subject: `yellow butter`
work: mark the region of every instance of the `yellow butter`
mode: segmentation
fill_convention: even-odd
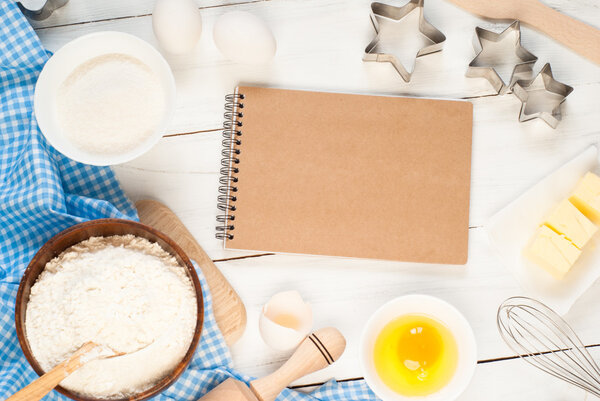
[[[600,224],[600,177],[588,171],[580,181],[569,199],[583,214],[596,223]]]
[[[525,251],[525,255],[532,261],[546,270],[557,279],[562,279],[571,268],[582,252],[571,242],[562,235],[560,235],[545,225],[538,229],[530,245]]]
[[[545,224],[559,234],[563,235],[581,250],[585,245],[597,231],[599,229],[568,200],[563,200],[557,207],[546,219]]]

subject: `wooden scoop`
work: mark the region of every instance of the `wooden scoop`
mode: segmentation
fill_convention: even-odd
[[[112,350],[108,347],[102,346],[92,342],[87,342],[78,349],[71,357],[43,375],[36,380],[7,399],[6,401],[33,401],[40,400],[57,386],[67,377],[85,364],[93,360],[118,356],[123,354]]]
[[[275,372],[263,378],[252,381],[249,388],[245,383],[231,378],[226,380],[201,398],[201,401],[274,401],[283,389],[296,379],[326,367],[336,361],[344,351],[346,343],[345,339],[336,328],[325,328],[312,333],[303,341],[290,358]]]
[[[485,18],[519,20],[535,28],[595,63],[600,65],[600,30],[563,14],[545,5],[538,0],[449,0],[449,1],[470,12]]]

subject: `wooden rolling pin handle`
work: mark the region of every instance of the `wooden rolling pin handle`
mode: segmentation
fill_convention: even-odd
[[[250,383],[250,387],[260,401],[274,401],[284,388],[292,382],[308,374],[324,368],[336,361],[342,354],[345,348],[346,342],[342,334],[336,328],[323,328],[309,335],[299,346],[287,362],[276,371],[270,375],[260,379],[255,380]]]
[[[593,62],[600,65],[600,30],[557,11],[549,7],[538,1],[536,1],[534,6],[522,10],[521,20],[540,30],[540,31]]]

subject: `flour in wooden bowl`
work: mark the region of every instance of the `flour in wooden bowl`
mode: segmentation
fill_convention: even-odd
[[[66,359],[85,342],[92,341],[129,355],[89,362],[62,382],[61,386],[77,393],[93,398],[119,398],[144,391],[169,374],[184,357],[192,341],[196,326],[197,302],[193,286],[183,267],[178,264],[177,260],[158,245],[140,237],[125,235],[106,237],[93,237],[69,248],[48,263],[31,290],[25,318],[26,335],[34,357],[45,372]]]
[[[118,154],[128,152],[153,135],[164,117],[166,108],[164,91],[158,76],[150,67],[137,58],[125,54],[113,53],[95,57],[79,65],[65,80],[58,89],[56,101],[57,118],[66,138],[75,146],[87,152],[98,154]]]

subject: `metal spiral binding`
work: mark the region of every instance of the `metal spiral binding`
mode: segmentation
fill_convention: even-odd
[[[223,147],[219,182],[220,182],[217,208],[225,214],[217,216],[216,239],[234,239],[232,232],[235,228],[232,222],[235,220],[235,215],[231,213],[236,210],[235,203],[237,199],[236,195],[238,178],[235,176],[239,171],[237,165],[240,161],[238,156],[242,153],[238,147],[243,142],[238,138],[242,136],[241,128],[243,123],[239,120],[244,116],[242,110],[245,105],[241,102],[244,98],[244,94],[230,94],[225,97],[225,108],[223,129],[222,134],[224,138],[222,142]]]

